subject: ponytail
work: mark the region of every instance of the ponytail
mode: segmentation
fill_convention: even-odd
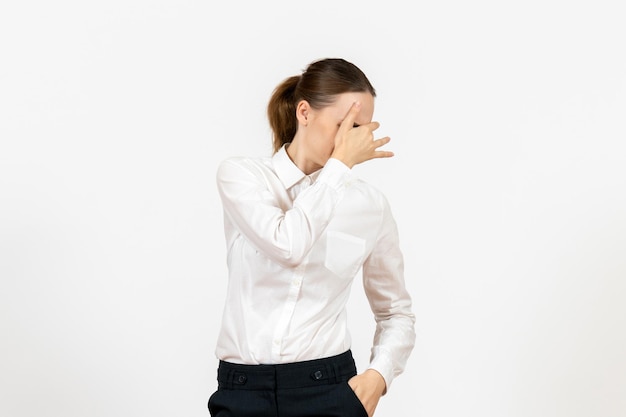
[[[273,147],[275,153],[286,143],[290,143],[296,133],[297,127],[296,106],[294,93],[301,76],[293,76],[286,79],[279,85],[275,89],[271,97],[267,108],[267,112],[270,126],[273,132]]]

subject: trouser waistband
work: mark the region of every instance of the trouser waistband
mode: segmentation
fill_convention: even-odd
[[[349,349],[344,353],[331,357],[292,363],[271,365],[252,365],[236,364],[220,360],[218,368],[218,384],[220,388],[252,390],[264,390],[298,388],[327,384],[334,384],[347,380],[356,374],[356,368],[352,353]]]

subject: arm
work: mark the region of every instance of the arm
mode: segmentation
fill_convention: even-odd
[[[377,244],[365,263],[363,273],[364,286],[376,323],[376,328],[370,362],[370,367],[378,371],[384,378],[388,387],[394,378],[403,372],[407,361],[415,342],[415,317],[412,311],[412,300],[405,286],[404,277],[404,265],[403,256],[400,250],[397,227],[386,200],[382,229]]]
[[[352,379],[349,383],[363,403],[370,416],[372,416],[380,397],[386,392],[394,378],[403,372],[407,361],[415,342],[415,317],[411,310],[412,300],[405,287],[403,255],[400,250],[397,227],[387,202],[384,200],[384,207],[382,225],[375,247],[363,266],[363,277],[365,291],[376,322],[376,327],[368,370]]]
[[[258,250],[275,261],[287,267],[295,266],[300,263],[323,232],[332,218],[336,206],[343,196],[346,183],[351,177],[349,168],[338,160],[330,159],[313,185],[300,193],[294,202],[292,208],[284,209],[276,197],[277,192],[270,189],[270,183],[265,180],[266,173],[259,167],[248,161],[231,159],[221,163],[217,172],[217,184],[225,214],[241,234]]]

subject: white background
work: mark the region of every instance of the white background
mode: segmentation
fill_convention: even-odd
[[[417,318],[417,344],[405,370],[381,402],[376,416],[479,417],[624,417],[626,411],[626,16],[615,1],[387,1],[241,2],[121,0],[3,2],[0,11],[0,411],[1,417],[208,416],[205,403],[215,387],[215,343],[225,290],[226,271],[220,205],[214,183],[216,163],[231,155],[270,155],[272,145],[264,109],[273,87],[317,58],[341,56],[362,67],[378,91],[375,116],[397,157],[356,166],[356,173],[385,190],[396,216],[406,257],[406,277]],[[349,306],[358,367],[366,367],[374,323],[358,283]]]

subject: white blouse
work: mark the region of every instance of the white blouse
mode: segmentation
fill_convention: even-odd
[[[369,367],[378,371],[389,387],[393,378],[402,373],[415,342],[414,316],[411,310],[411,298],[405,287],[403,271],[403,256],[400,249],[396,224],[385,196],[372,186],[354,176],[351,170],[339,160],[331,158],[321,170],[307,176],[292,162],[283,146],[273,157],[261,158],[232,157],[222,162],[217,170],[217,184],[223,207],[229,281],[216,353],[219,359],[235,363],[252,364],[275,364],[322,358],[343,353],[351,347],[351,338],[347,327],[346,306],[354,277],[361,271],[365,290],[376,322],[376,327]]]

